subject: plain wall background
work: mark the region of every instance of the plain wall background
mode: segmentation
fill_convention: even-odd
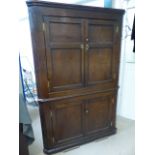
[[[116,8],[120,8],[125,9],[125,11],[123,23],[123,29],[122,40],[121,51],[120,68],[119,85],[120,87],[118,93],[117,112],[117,114],[127,118],[135,120],[135,55],[133,52],[133,42],[131,39],[131,34],[133,23],[134,16],[135,10],[135,1],[133,0],[125,1],[127,0],[116,0],[114,1],[113,2],[113,6]]]

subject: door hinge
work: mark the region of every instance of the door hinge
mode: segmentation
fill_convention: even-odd
[[[52,137],[52,142],[55,143],[55,139],[56,138]]]
[[[112,120],[110,123],[110,126],[114,125],[113,124]]]
[[[50,115],[52,119],[53,115],[52,111],[51,110]]]
[[[114,76],[113,74],[114,77],[114,81],[116,78],[116,73],[114,73]]]
[[[115,29],[115,32],[118,33],[119,31],[119,26],[117,25]]]
[[[48,86],[48,90],[50,87],[50,82],[48,80],[48,85],[47,83]]]
[[[43,21],[42,26],[43,31],[45,31],[45,23]]]
[[[112,104],[114,104],[114,97],[112,97]]]

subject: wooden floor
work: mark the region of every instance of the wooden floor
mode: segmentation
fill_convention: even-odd
[[[135,140],[134,142],[135,134],[135,122],[132,120],[127,119],[119,116],[117,116],[117,133],[114,135],[104,138],[97,140],[87,144],[82,145],[79,147],[54,154],[55,155],[134,155],[135,153]],[[35,141],[29,147],[29,151],[30,155],[44,155],[43,151],[42,150],[43,148],[40,122],[39,115],[38,107],[36,107],[28,106],[29,111],[32,121],[33,131],[34,129]]]

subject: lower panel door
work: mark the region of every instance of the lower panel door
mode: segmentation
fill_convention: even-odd
[[[85,116],[86,125],[85,123],[86,134],[94,134],[101,131],[101,132],[106,129],[110,128],[112,125],[112,115],[114,108],[112,103],[113,99],[114,98],[110,95],[106,95],[108,96],[91,97],[93,98],[88,99],[86,104],[85,105]]]
[[[75,140],[82,137],[83,135],[83,109],[83,105],[81,100],[63,100],[65,101],[55,103],[54,109],[53,112],[53,133],[55,141],[55,144],[58,144]]]

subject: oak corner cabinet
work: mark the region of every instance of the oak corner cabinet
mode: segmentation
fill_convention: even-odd
[[[113,134],[116,132],[115,122],[116,114],[116,107],[118,84],[118,79],[120,55],[121,34],[122,28],[122,21],[124,10],[113,9],[75,5],[56,3],[41,1],[28,1],[27,4],[29,12],[29,17],[33,50],[35,70],[37,84],[38,98],[41,122],[44,148],[45,153],[50,154],[89,142],[99,138]]]

